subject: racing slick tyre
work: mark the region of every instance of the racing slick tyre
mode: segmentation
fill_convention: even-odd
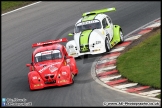
[[[108,39],[106,38],[105,40],[105,44],[106,52],[109,52],[111,48],[110,47],[110,43]]]
[[[120,42],[121,44],[124,40],[124,38],[122,30],[120,30]]]

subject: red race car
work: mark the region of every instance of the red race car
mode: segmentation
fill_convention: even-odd
[[[36,43],[32,45],[32,49],[34,47],[39,47],[35,49],[32,54],[32,63],[30,64],[26,64],[27,67],[29,67],[28,79],[30,90],[33,90],[42,89],[46,87],[55,86],[61,86],[71,84],[74,82],[74,75],[75,77],[78,73],[78,68],[77,68],[75,59],[71,56],[69,56],[64,46],[58,43],[61,42],[65,42],[69,41],[65,38],[61,38],[63,39],[53,40],[52,40],[45,42]]]

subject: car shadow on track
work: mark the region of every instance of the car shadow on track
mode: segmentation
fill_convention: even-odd
[[[83,55],[74,59],[77,61],[83,60],[83,63],[91,63],[95,61],[97,59],[101,58],[101,57],[106,55],[110,53],[108,52],[105,53],[92,55],[91,54]]]
[[[61,88],[65,88],[71,86],[73,86],[73,84],[67,84],[69,85],[57,86],[46,87],[42,89],[32,90],[32,91],[29,89],[30,92],[43,91],[55,89]]]

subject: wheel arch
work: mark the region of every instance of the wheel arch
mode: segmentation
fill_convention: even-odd
[[[118,25],[114,25],[113,30],[114,35],[113,40],[113,41],[117,41],[120,42],[120,29],[122,32],[122,28]]]

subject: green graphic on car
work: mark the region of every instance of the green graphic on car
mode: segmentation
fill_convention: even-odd
[[[114,8],[107,8],[83,13],[81,18],[76,22],[73,33],[69,33],[69,36],[74,36],[74,40],[69,41],[66,45],[67,50],[69,55],[73,55],[71,56],[76,57],[86,54],[98,54],[110,51],[112,47],[119,43],[124,41],[123,33],[121,27],[118,25],[113,25],[111,18],[107,15],[103,13],[108,12],[115,11],[117,10],[113,7]]]

